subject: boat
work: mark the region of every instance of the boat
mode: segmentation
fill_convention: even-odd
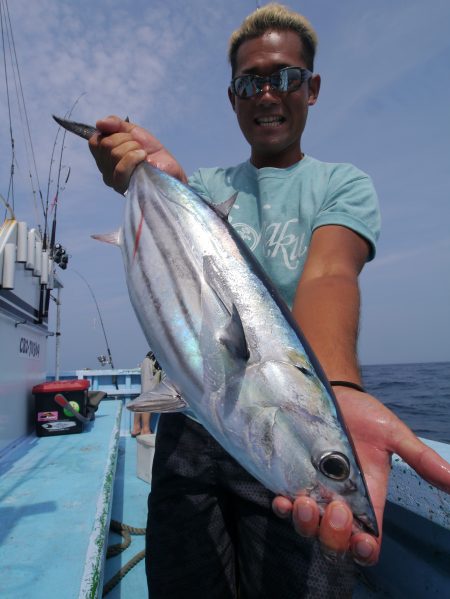
[[[6,599],[58,597],[62,599],[107,597],[129,599],[147,594],[143,556],[148,494],[151,490],[151,444],[130,437],[131,415],[124,407],[127,401],[140,394],[140,370],[134,369],[76,370],[60,374],[57,367],[53,378],[61,382],[62,396],[67,395],[70,385],[64,387],[65,382],[85,381],[76,387],[78,392],[102,392],[107,395],[98,407],[95,418],[77,429],[81,434],[36,436],[35,388],[51,394],[54,387],[41,387],[49,378],[46,371],[48,337],[59,332],[49,330],[48,315],[52,299],[58,309],[62,284],[56,274],[55,257],[61,262],[62,253],[55,243],[54,235],[18,219],[7,195],[4,199],[5,217],[0,228],[0,534],[0,596]],[[409,598],[450,597],[450,497],[425,483],[398,456],[394,456],[385,516],[383,546],[378,566],[360,570],[355,599],[376,597]],[[450,445],[423,440],[449,462]],[[119,544],[118,529],[124,537],[122,550],[107,558],[108,546]],[[76,416],[68,412],[68,422]]]
[[[32,434],[0,458],[0,494],[3,513],[0,540],[0,561],[3,567],[0,582],[0,596],[14,599],[25,596],[36,598],[52,596],[52,589],[58,588],[58,599],[108,596],[112,599],[130,599],[147,593],[143,556],[148,494],[151,490],[151,474],[145,478],[139,472],[144,456],[147,473],[151,467],[151,458],[143,444],[130,436],[131,415],[124,407],[127,401],[140,393],[140,371],[136,369],[76,370],[61,375],[62,380],[86,380],[92,389],[106,392],[109,398],[100,404],[97,419],[80,435],[37,438]],[[359,569],[355,599],[378,598],[411,598],[448,597],[450,588],[450,497],[424,481],[397,456],[393,456],[393,465],[384,522],[384,537],[380,560],[376,567]],[[450,445],[422,439],[449,462]],[[125,549],[109,558],[105,557],[109,545],[124,545]],[[120,527],[130,542],[129,547],[116,532]],[[38,526],[29,515],[38,518]],[[130,526],[131,536],[126,533]]]
[[[20,203],[15,197],[20,186],[17,182],[16,166],[26,163],[25,156],[33,155],[33,150],[28,117],[19,71],[7,1],[0,2],[2,30],[2,39],[5,58],[4,63],[9,123],[11,160],[9,181],[2,181],[0,188],[0,281],[0,333],[1,347],[0,380],[1,399],[0,404],[0,454],[32,432],[32,386],[45,380],[47,365],[47,339],[56,333],[49,331],[48,316],[52,297],[59,306],[62,284],[56,273],[57,262],[65,268],[67,262],[67,254],[63,258],[64,249],[55,243],[56,221],[54,220],[51,234],[47,222],[48,209],[38,220],[36,196],[41,195],[36,170],[31,167],[20,169],[31,182],[31,188],[27,201],[23,200],[24,193],[20,190]],[[16,130],[14,116],[21,127],[27,149],[22,152],[15,142]],[[36,207],[35,216],[36,222],[28,223],[17,214],[33,212],[28,209],[33,201]],[[6,167],[6,151],[2,160]],[[5,114],[4,123],[8,122]]]

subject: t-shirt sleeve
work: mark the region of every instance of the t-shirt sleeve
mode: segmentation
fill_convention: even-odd
[[[341,225],[351,229],[366,239],[370,245],[369,261],[374,258],[376,250],[376,243],[379,237],[381,221],[377,195],[371,179],[368,175],[349,164],[341,164],[330,175],[327,195],[313,223],[313,230],[325,225]]]
[[[203,170],[196,170],[188,179],[188,184],[197,194],[206,199],[209,199],[209,194],[202,171]]]

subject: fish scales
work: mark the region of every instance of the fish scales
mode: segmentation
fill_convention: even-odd
[[[134,171],[127,194],[124,223],[118,239],[122,250],[130,299],[148,342],[171,382],[170,407],[180,395],[202,424],[233,457],[265,486],[274,492],[292,498],[308,492],[321,506],[338,497],[349,503],[357,523],[378,535],[377,523],[364,478],[331,389],[322,370],[286,306],[249,250],[220,212],[224,207],[215,208],[183,184],[147,163],[141,163]],[[148,398],[130,403],[132,409],[155,411],[155,400]],[[86,137],[86,125],[57,122]],[[164,411],[162,399],[158,405]]]
[[[293,497],[306,490],[319,501],[324,501],[322,487],[327,489],[326,497],[342,495],[348,500],[349,489],[354,489],[364,507],[351,506],[358,518],[367,524],[371,519],[369,500],[350,445],[341,426],[332,397],[315,370],[296,329],[286,317],[286,312],[260,275],[258,269],[227,223],[203,200],[180,183],[146,164],[136,168],[128,193],[128,204],[137,203],[144,216],[144,226],[138,249],[140,269],[155,273],[158,278],[159,311],[154,311],[150,302],[145,308],[145,294],[134,292],[142,286],[133,273],[133,264],[125,264],[132,300],[137,314],[147,313],[141,321],[149,342],[169,378],[205,427],[252,474],[274,492]],[[314,467],[314,454],[323,455],[327,451],[342,452],[351,462],[349,478],[342,482],[331,481]],[[233,358],[228,348],[219,340],[229,325],[233,305],[237,312],[249,354],[246,360]],[[170,330],[170,335],[156,331],[153,321],[160,318]],[[147,234],[154,240],[153,246],[146,244]],[[135,238],[130,234],[128,244],[134,244]],[[155,247],[159,248],[159,263],[156,258]]]

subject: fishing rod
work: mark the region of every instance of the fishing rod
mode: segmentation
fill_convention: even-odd
[[[58,172],[55,196],[53,203],[53,208],[49,211],[53,211],[53,217],[52,228],[49,247],[51,252],[53,251],[55,243],[56,233],[57,211],[59,196],[60,192],[64,190],[70,175],[71,170],[70,166],[64,183],[64,187],[61,186],[62,160],[65,148],[65,137],[67,132],[64,129],[59,158]],[[52,150],[47,187],[45,214],[45,233],[46,235],[48,224],[49,201],[50,191],[50,185],[52,181],[51,176],[52,168],[54,161],[54,155],[56,150],[58,138],[61,131],[61,127],[59,127],[56,134]],[[87,93],[83,91],[76,99],[67,113],[68,117],[69,118],[82,96],[83,96]]]
[[[100,364],[109,363],[112,369],[114,369],[113,359],[112,356],[107,337],[106,332],[103,321],[99,306],[95,295],[93,290],[91,286],[83,275],[77,270],[72,268],[71,270],[77,274],[84,282],[87,286],[94,301],[97,311],[102,329],[107,351],[108,357],[107,359],[103,361],[99,358]],[[116,380],[116,388],[118,388]]]
[[[65,146],[65,141],[66,131],[64,131],[60,150],[58,172],[55,195],[53,203],[53,216],[52,227],[48,247],[50,258],[55,259],[58,252],[55,248],[57,220],[57,209],[60,192],[64,190],[69,178],[71,170],[70,166],[64,183],[64,187],[61,187],[62,162]],[[44,226],[43,249],[47,249],[50,188],[52,181],[52,171],[56,149],[61,127],[58,127],[52,149],[47,185],[46,199],[44,213]],[[41,293],[42,299],[40,303],[40,313],[42,309],[44,315],[48,315],[50,299],[50,290],[46,289]],[[87,92],[82,92],[72,105],[70,109],[66,114],[70,116],[80,99]],[[64,267],[59,261],[60,266]]]
[[[45,227],[46,229],[46,215],[36,162],[27,109],[21,77],[19,63],[17,55],[8,4],[8,0],[0,0],[0,20],[2,41],[4,70],[9,122],[10,140],[12,153],[11,157],[10,178],[7,198],[7,202],[11,201],[12,211],[14,211],[15,202],[14,178],[16,162],[15,141],[13,133],[13,124],[11,100],[12,94],[9,81],[8,70],[10,71],[14,85],[18,114],[22,130],[29,177],[32,192],[36,223],[38,230],[42,236],[41,218],[39,218],[36,197],[36,186],[40,198]],[[45,284],[41,284],[38,315],[38,321],[42,323],[48,312],[50,293]],[[43,252],[47,251],[47,236],[45,230],[42,242]],[[10,62],[9,68],[7,62],[7,54]],[[42,253],[46,260],[47,254]]]

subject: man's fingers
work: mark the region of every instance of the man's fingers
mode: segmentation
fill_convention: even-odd
[[[294,527],[299,534],[306,537],[311,537],[317,535],[320,516],[319,509],[315,501],[314,501],[308,497],[300,497],[294,502],[293,513],[293,521]]]
[[[96,125],[98,132],[89,139],[89,146],[106,185],[113,187],[117,192],[122,193],[127,189],[132,172],[137,165],[145,159],[151,164],[187,184],[187,177],[180,165],[162,144],[150,133],[139,126],[113,115],[97,121]]]
[[[115,190],[122,194],[127,190],[131,176],[134,170],[139,163],[145,160],[146,156],[146,152],[141,149],[137,149],[128,152],[117,164],[114,170],[113,181],[113,186]]]
[[[285,497],[281,496],[277,496],[273,501],[272,506],[274,513],[279,517],[284,519],[290,517],[292,513],[293,506],[291,501]]]
[[[124,120],[117,116],[113,115],[98,120],[96,123],[96,128],[104,135],[109,135],[115,133],[129,133],[136,125]]]
[[[130,133],[120,132],[115,132],[107,135],[97,134],[91,137],[89,141],[89,146],[106,185],[110,186],[120,193],[122,193],[127,189],[130,177],[135,167],[146,158],[146,153],[138,142],[133,139]]]
[[[337,501],[332,501],[326,508],[320,524],[319,537],[322,548],[325,553],[339,554],[343,554],[348,550],[353,524],[353,516],[351,511],[345,503]]]
[[[365,533],[358,533],[351,537],[351,550],[354,560],[359,564],[365,566],[370,566],[375,564],[378,560],[381,544],[381,539],[377,539]]]
[[[116,134],[112,137],[116,138],[115,144],[111,144],[110,149],[110,155],[113,163],[118,164],[127,154],[132,152],[139,151],[143,152],[145,159],[146,153],[137,142],[129,138],[129,135],[127,134],[123,137],[123,141],[119,141],[123,134]],[[106,145],[109,140],[105,139],[103,143]]]
[[[422,442],[408,429],[407,431],[397,437],[396,442],[393,447],[393,451],[396,453],[406,462],[423,478],[438,488],[450,494],[450,464],[429,447]]]
[[[308,496],[299,496],[293,504],[286,497],[278,496],[273,500],[273,510],[280,518],[288,518],[292,516],[293,525],[298,533],[305,537],[318,537],[323,553],[331,559],[335,559],[350,551],[354,560],[364,566],[374,565],[378,561],[381,543],[381,537],[377,539],[369,534],[362,532],[354,532],[353,515],[349,507],[341,501],[332,501],[326,508],[322,518],[320,518],[319,508],[316,502]]]
[[[132,139],[151,155],[161,152],[168,153],[159,140],[153,136],[150,132],[135,124],[124,120],[118,117],[113,115],[97,121],[96,126],[102,136],[102,142],[107,148],[111,143],[116,143],[122,133],[125,138]]]

